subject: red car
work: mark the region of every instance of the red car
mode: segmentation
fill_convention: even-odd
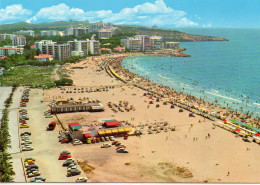
[[[59,156],[59,160],[68,159],[66,158],[71,158],[71,155],[65,154],[63,154]]]
[[[96,138],[96,143],[99,143],[100,142],[100,138]]]
[[[116,141],[116,140],[112,142],[112,145],[114,145],[120,141]]]
[[[127,134],[125,134],[124,137],[125,140],[127,140],[129,135]]]
[[[67,143],[71,141],[67,138],[63,138],[59,141],[62,143]]]

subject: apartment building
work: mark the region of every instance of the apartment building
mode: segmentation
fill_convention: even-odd
[[[138,35],[136,35],[136,36],[125,39],[121,39],[121,43],[124,44],[125,48],[126,48],[133,51],[149,51],[160,50],[162,47],[162,37],[158,36],[139,35]]]
[[[40,32],[41,36],[59,36],[59,34],[60,36],[59,31],[55,30],[43,30]]]
[[[0,42],[1,42],[6,39],[13,39],[14,35],[13,34],[9,34],[3,33],[5,34],[0,34]]]
[[[34,31],[32,30],[21,30],[16,32],[15,31],[14,35],[28,35],[34,37]]]
[[[102,22],[99,22],[95,23],[91,23],[90,27],[90,31],[93,32],[99,31],[100,30],[105,27],[104,23]]]
[[[68,41],[68,43],[71,47],[71,51],[76,51],[78,52],[73,52],[73,54],[74,56],[78,54],[78,55],[82,55],[82,53],[86,55],[88,54],[88,42],[90,41],[86,40],[79,40],[75,39],[74,41]]]
[[[180,42],[165,42],[164,44],[164,48],[167,49],[175,49],[173,50],[179,49],[180,45]]]
[[[13,46],[25,46],[26,44],[26,38],[24,36],[20,35],[15,35],[12,40],[12,41]]]
[[[20,48],[13,46],[3,46],[5,47],[0,47],[0,57],[6,56],[14,54],[23,54],[24,50],[24,48]]]
[[[92,54],[99,54],[100,52],[100,42],[95,40],[89,40],[88,44],[89,42],[88,49],[89,47],[89,52]]]
[[[89,33],[89,29],[88,27],[80,26],[78,27],[70,27],[66,28],[65,33],[66,36],[72,36],[72,35],[77,37],[83,35],[87,34]]]
[[[114,32],[110,29],[102,29],[98,31],[98,37],[101,39],[110,39],[108,38],[112,37],[113,33],[111,32]]]
[[[52,40],[43,40],[39,42],[35,42],[35,47],[36,49],[40,49],[41,53],[44,54],[52,55],[55,60],[61,61],[65,59],[70,57],[71,55],[71,46],[68,44],[58,44],[55,42],[50,41]]]

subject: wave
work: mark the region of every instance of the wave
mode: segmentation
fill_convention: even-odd
[[[242,103],[242,101],[229,97],[221,95],[216,93],[213,93],[206,91],[205,92],[214,96],[221,97],[222,98],[231,100]]]
[[[157,75],[160,76],[162,78],[170,80],[171,78],[164,76],[160,74]]]

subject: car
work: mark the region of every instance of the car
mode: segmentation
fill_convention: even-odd
[[[77,169],[77,165],[72,166],[67,168],[67,172],[71,172],[72,170]]]
[[[35,168],[38,169],[39,167],[39,166],[35,164],[31,164],[33,165],[30,165],[26,167],[24,167],[28,170],[33,169],[31,168]]]
[[[122,143],[118,142],[114,145],[116,146],[120,146],[121,144]]]
[[[91,144],[91,139],[89,137],[87,140],[87,144]]]
[[[32,161],[30,162],[25,162],[24,164],[26,168],[28,166],[31,165],[36,163]]]
[[[64,155],[60,155],[58,159],[61,160],[71,158],[71,155],[63,154]]]
[[[73,145],[82,145],[83,144],[82,141],[81,141],[78,139],[74,139],[73,141]]]
[[[31,132],[23,132],[25,133],[21,133],[20,136],[22,136],[26,135],[31,136]]]
[[[25,159],[24,162],[29,161],[27,160],[35,161],[35,159],[31,157],[29,157]]]
[[[70,153],[70,152],[66,150],[64,151],[63,151],[59,154],[61,155],[65,154],[69,155]]]
[[[96,143],[96,139],[94,137],[91,141],[92,143]]]
[[[114,139],[114,136],[109,136],[110,140],[113,141],[114,141],[115,137]]]
[[[23,124],[19,126],[21,127],[19,128],[29,128],[29,125],[27,124]]]
[[[101,148],[106,148],[111,147],[111,144],[105,143],[101,145]]]
[[[22,151],[30,151],[34,149],[33,147],[29,146],[24,146],[26,147],[22,147]]]
[[[65,167],[69,166],[71,164],[75,165],[77,164],[73,161],[69,160],[70,161],[65,161],[62,166]]]
[[[129,151],[123,148],[120,148],[116,150],[118,153],[129,153]]]
[[[28,174],[33,173],[39,172],[39,169],[34,169],[26,171],[26,175],[30,175]]]
[[[50,115],[46,115],[48,116],[45,116],[45,118],[52,118],[54,116]]]
[[[79,177],[74,181],[77,182],[87,182],[88,180],[88,178],[86,177]]]
[[[46,180],[46,178],[41,176],[37,176],[34,178],[30,179],[30,182],[42,181],[45,182]]]
[[[67,172],[67,176],[70,177],[68,176],[73,176],[81,174],[81,171],[77,169],[73,169],[69,172]]]
[[[28,139],[26,140],[30,139],[29,135],[25,135],[21,136],[22,141],[23,140]]]
[[[96,143],[99,143],[100,142],[100,138],[96,138]]]
[[[105,142],[105,138],[103,137],[101,137],[101,141],[104,142]]]
[[[112,143],[112,145],[114,145],[120,141],[114,140]]]
[[[105,138],[106,141],[109,141],[109,137],[107,135]]]
[[[41,173],[38,171],[33,171],[33,172],[28,174],[28,178],[35,177],[35,176],[39,176]]]
[[[61,141],[59,142],[64,143],[69,143],[71,141],[67,138],[63,138],[59,140]]]
[[[32,144],[32,141],[28,140],[24,140],[26,141],[22,141],[21,144],[22,145],[28,144]]]

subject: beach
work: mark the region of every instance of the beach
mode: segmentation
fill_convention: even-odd
[[[127,146],[129,153],[125,154],[116,153],[114,148],[100,148],[101,143],[86,145],[74,146],[68,143],[66,147],[76,159],[85,162],[88,166],[86,174],[92,182],[245,182],[259,182],[260,178],[257,176],[259,163],[254,157],[260,154],[259,145],[255,142],[249,143],[243,141],[241,137],[216,125],[218,119],[208,119],[198,115],[190,118],[190,111],[184,110],[180,113],[178,105],[191,105],[195,107],[202,107],[213,112],[219,112],[218,117],[228,119],[237,119],[242,115],[185,94],[178,93],[165,87],[156,85],[148,80],[126,71],[121,65],[122,59],[130,55],[124,54],[88,57],[88,58],[76,64],[66,64],[65,67],[70,77],[74,82],[74,86],[67,87],[63,90],[56,88],[44,91],[44,101],[47,105],[53,100],[60,101],[72,98],[76,101],[86,102],[90,100],[99,100],[105,107],[105,112],[85,112],[56,114],[60,121],[67,127],[68,123],[77,122],[84,126],[99,124],[103,119],[115,119],[133,126],[133,129],[142,130],[144,134],[140,136],[130,136],[128,140],[121,138],[116,138]],[[118,104],[125,101],[135,109],[133,111],[115,112],[108,105],[109,103]],[[91,92],[80,93],[81,88],[95,89]],[[99,87],[108,87],[108,91],[94,91]],[[255,118],[247,118],[247,124],[256,122]],[[171,109],[171,102],[175,102],[175,107]],[[149,129],[155,129],[150,135]],[[174,132],[169,128],[175,128]]]

